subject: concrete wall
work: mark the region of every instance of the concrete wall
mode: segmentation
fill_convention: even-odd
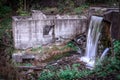
[[[58,37],[69,38],[76,35],[77,34],[85,32],[86,28],[86,24],[84,19],[60,19],[56,20],[56,22],[55,33],[56,37],[60,38]]]
[[[39,46],[45,44],[51,43],[53,40],[53,33],[54,31],[55,36],[59,41],[61,37],[64,38],[70,38],[76,35],[77,34],[82,33],[86,31],[86,19],[85,17],[79,18],[75,15],[70,17],[70,15],[66,17],[65,15],[63,16],[53,15],[55,16],[48,15],[50,16],[45,16],[45,15],[39,12],[35,13],[34,11],[32,15],[33,16],[27,17],[21,17],[15,16],[14,15],[12,24],[13,26],[13,30],[14,44],[16,49],[26,49],[32,47]],[[53,31],[53,26],[54,26],[54,30]]]

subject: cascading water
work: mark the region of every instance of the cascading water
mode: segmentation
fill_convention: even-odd
[[[95,63],[95,59],[97,51],[97,46],[100,34],[101,34],[100,31],[101,33],[102,25],[101,25],[103,18],[102,17],[92,16],[91,19],[88,32],[87,39],[86,48],[86,52],[85,56],[80,58],[80,60],[88,64],[86,64],[89,68],[93,68]]]
[[[109,48],[106,48],[103,52],[100,58],[100,60],[101,62],[104,58],[106,54],[107,56],[107,52],[109,51]]]

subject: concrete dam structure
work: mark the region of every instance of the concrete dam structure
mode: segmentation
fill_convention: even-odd
[[[64,38],[68,39],[82,33],[86,32],[86,27],[87,27],[86,23],[87,19],[85,16],[73,15],[46,15],[41,12],[42,11],[33,10],[32,12],[32,16],[28,16],[24,17],[20,16],[13,16],[12,18],[13,20],[12,25],[13,31],[14,43],[14,47],[17,49],[26,49],[32,47],[38,46],[51,43],[52,42],[60,41],[62,37],[63,38]]]

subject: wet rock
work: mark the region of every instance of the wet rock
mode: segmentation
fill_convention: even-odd
[[[25,73],[27,74],[31,74],[35,72],[31,69],[30,69]]]

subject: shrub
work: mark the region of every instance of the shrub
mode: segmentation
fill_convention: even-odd
[[[69,67],[71,66],[66,66],[66,69],[65,70],[61,69],[59,70],[58,75],[59,79],[66,80],[72,80],[78,72],[77,68],[76,70],[75,68],[74,70]]]
[[[74,12],[77,14],[81,14],[85,9],[89,7],[89,5],[87,4],[82,4],[84,5],[79,6],[74,9]]]
[[[40,76],[38,80],[54,80],[54,77],[55,73],[50,71],[43,71],[40,75]]]
[[[8,16],[8,15],[12,10],[10,7],[6,6],[1,6],[0,9],[0,18],[4,18],[4,17]]]

